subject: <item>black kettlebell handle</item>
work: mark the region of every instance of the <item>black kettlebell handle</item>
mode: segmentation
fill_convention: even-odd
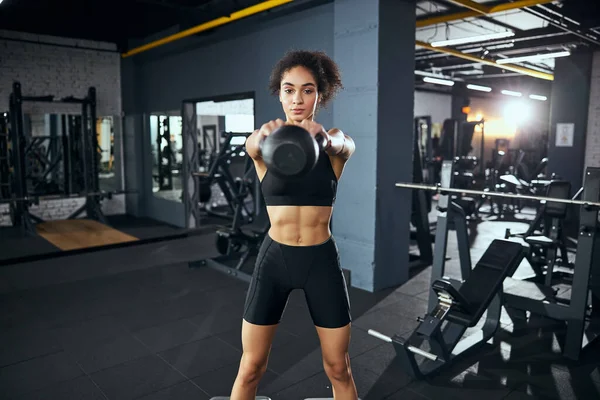
[[[322,134],[317,134],[314,138],[317,143],[320,150],[323,151],[327,145],[326,136]],[[262,152],[262,147],[266,137],[264,136],[260,138],[259,147]]]
[[[323,151],[327,145],[326,136],[322,134],[317,134],[315,137],[315,141],[316,141],[318,145],[320,150]]]

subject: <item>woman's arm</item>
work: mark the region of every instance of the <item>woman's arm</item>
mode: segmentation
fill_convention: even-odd
[[[330,144],[326,151],[330,156],[335,156],[347,160],[351,157],[355,150],[355,144],[352,138],[344,133],[340,130],[336,128],[332,128],[328,133]]]
[[[260,139],[262,135],[259,135],[259,131],[257,128],[251,135],[247,137],[245,144],[245,148],[247,153],[250,157],[250,158],[254,160],[258,160],[262,159],[260,148]]]
[[[272,132],[286,123],[282,120],[278,119],[262,125],[260,129],[256,130],[247,138],[245,143],[246,151],[251,158],[256,161],[262,159],[262,156],[260,148],[261,141]]]

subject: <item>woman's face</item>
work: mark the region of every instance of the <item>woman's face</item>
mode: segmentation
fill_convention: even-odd
[[[316,82],[310,71],[303,67],[299,66],[291,69],[283,74],[280,86],[280,100],[288,121],[300,122],[306,119],[313,119],[319,100],[319,96]]]

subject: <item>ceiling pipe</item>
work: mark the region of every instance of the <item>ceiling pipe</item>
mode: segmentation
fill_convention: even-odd
[[[201,24],[177,33],[135,48],[121,55],[123,59],[149,50],[178,40],[205,31],[245,18],[285,4],[294,1],[292,0],[268,0],[232,13],[228,16],[221,17]]]
[[[568,33],[576,36],[587,41],[588,42],[597,46],[600,46],[600,42],[594,38],[593,38],[578,30],[570,29],[565,25],[555,21],[554,19],[535,10],[529,8],[525,6],[524,11],[536,16],[546,21],[551,25],[564,31]]]
[[[492,60],[486,59],[463,53],[459,51],[447,48],[441,48],[433,47],[428,43],[420,41],[416,41],[416,45],[430,50],[455,56],[456,57],[465,59],[473,62],[487,65],[502,69],[520,73],[526,75],[540,79],[552,81],[554,78],[552,74],[542,72],[519,66],[510,64],[505,64],[501,65]]]
[[[493,14],[495,13],[528,7],[544,4],[551,3],[556,0],[519,0],[512,2],[502,3],[490,6],[469,0],[451,0],[452,2],[468,8],[470,8],[470,10],[448,14],[429,17],[417,20],[416,27],[420,28],[447,22],[455,21],[476,16]]]
[[[487,14],[488,12],[489,7],[471,0],[448,0],[448,1],[453,3],[464,7],[477,12],[481,14]]]

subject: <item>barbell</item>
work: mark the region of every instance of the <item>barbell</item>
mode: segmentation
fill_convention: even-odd
[[[468,189],[448,188],[437,185],[429,185],[409,183],[396,183],[395,186],[401,188],[417,189],[431,191],[441,194],[450,193],[455,193],[496,197],[510,198],[517,199],[541,201],[579,205],[587,207],[600,207],[600,202],[593,202],[581,200],[566,199],[547,197],[509,193],[496,192]]]
[[[57,195],[42,195],[36,196],[16,197],[12,197],[0,199],[0,204],[8,204],[20,202],[28,202],[31,204],[39,204],[40,200],[46,201],[47,200],[55,200],[75,198],[90,197],[105,197],[111,199],[113,195],[124,194],[134,194],[138,191],[99,191],[97,192],[86,192],[79,194],[63,195],[65,194]]]

